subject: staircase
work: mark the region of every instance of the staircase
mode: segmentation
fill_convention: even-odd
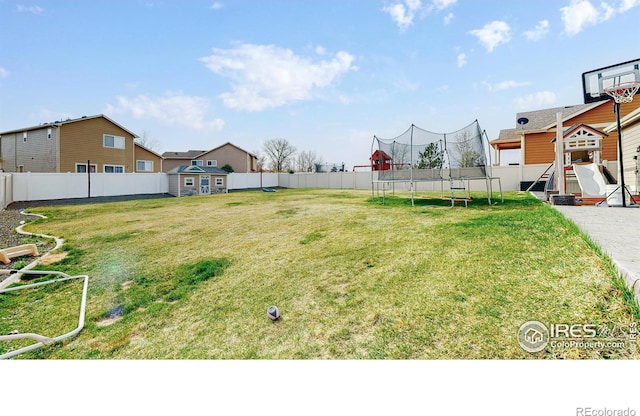
[[[550,176],[555,164],[555,162],[552,162],[538,178],[525,190],[525,192],[529,192],[538,183],[542,180],[545,179],[545,180],[549,179]]]

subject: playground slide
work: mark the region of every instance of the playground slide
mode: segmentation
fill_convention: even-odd
[[[585,197],[594,196],[594,197],[606,195],[606,185],[604,178],[597,165],[593,163],[590,164],[582,165],[573,164],[573,169],[577,178],[580,187],[582,191],[582,196]]]

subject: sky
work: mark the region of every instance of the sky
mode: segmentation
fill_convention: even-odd
[[[114,1],[0,0],[0,13],[3,22],[0,40],[0,132],[70,118],[104,114],[136,134],[149,138],[158,154],[166,151],[209,150],[229,141],[250,152],[262,154],[265,141],[277,138],[287,139],[298,151],[312,151],[327,164],[367,165],[374,135],[389,140],[414,125],[436,133],[453,132],[477,120],[492,141],[502,129],[515,128],[517,112],[583,103],[581,74],[589,70],[640,58],[636,36],[640,0],[542,0],[538,1],[494,0],[192,0],[188,1],[124,0]]]

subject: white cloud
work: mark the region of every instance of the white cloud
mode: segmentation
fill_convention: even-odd
[[[639,0],[622,0],[618,11],[607,3],[601,2],[598,9],[590,0],[571,0],[569,5],[561,8],[561,18],[564,24],[565,32],[570,35],[574,35],[582,31],[584,28],[598,24],[608,20],[615,16],[618,12],[622,13],[640,4]]]
[[[118,104],[115,106],[109,104],[104,112],[107,114],[129,114],[136,118],[149,118],[158,120],[166,124],[175,125],[179,125],[198,130],[206,129],[215,130],[221,130],[224,125],[224,121],[220,119],[206,120],[206,113],[210,104],[208,99],[201,97],[185,95],[180,92],[170,92],[160,97],[151,97],[144,95],[139,95],[133,98],[129,98],[122,96],[117,97]]]
[[[457,0],[433,0],[432,3],[435,8],[439,10],[442,10],[452,6],[456,4]]]
[[[42,14],[45,10],[45,9],[39,6],[31,6],[17,5],[16,7],[16,11],[23,13]]]
[[[388,13],[401,30],[405,30],[413,24],[413,19],[416,13],[422,7],[421,0],[404,0],[385,6],[383,9],[384,12]]]
[[[218,10],[223,8],[225,6],[222,3],[216,2],[209,7],[212,10]]]
[[[290,50],[271,45],[240,44],[233,49],[213,49],[214,54],[200,59],[211,71],[231,80],[232,91],[220,95],[226,107],[240,110],[257,111],[280,106],[297,101],[310,99],[314,88],[322,88],[330,86],[339,76],[349,71],[358,69],[353,63],[355,58],[347,52],[339,51],[332,59],[314,62],[309,58],[297,55]]]
[[[624,13],[632,8],[637,6],[640,5],[640,0],[622,0],[622,1],[618,10],[620,13]]]
[[[508,89],[532,85],[530,82],[519,82],[512,80],[508,80],[496,84],[492,84],[485,82],[483,82],[487,87],[490,92],[495,92]]]
[[[555,103],[557,98],[555,93],[550,91],[541,91],[518,98],[513,101],[517,109],[521,110],[525,110],[541,108],[547,107]]]
[[[549,33],[549,29],[550,25],[548,20],[542,20],[537,24],[533,30],[525,31],[524,34],[527,39],[531,41],[537,41],[543,38]]]
[[[457,65],[460,69],[461,68],[466,65],[467,61],[467,55],[464,53],[460,53],[457,57]]]
[[[443,20],[444,24],[446,25],[450,24],[454,17],[454,14],[452,13],[450,13],[446,15]]]
[[[487,24],[481,29],[472,30],[470,33],[478,38],[481,44],[486,48],[488,52],[492,52],[494,48],[511,40],[510,27],[505,21],[494,21]]]
[[[10,76],[10,72],[6,69],[2,67],[0,67],[0,79],[4,79],[9,77]]]

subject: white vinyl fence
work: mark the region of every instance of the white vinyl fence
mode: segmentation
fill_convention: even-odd
[[[4,209],[13,202],[12,178],[12,174],[0,174],[0,210]]]
[[[319,188],[342,189],[371,189],[371,172],[334,172],[330,173],[293,173],[295,174],[283,173],[279,174],[278,183],[280,187],[289,188]]]
[[[13,201],[30,201],[109,196],[168,193],[168,176],[164,173],[131,173],[127,174],[95,173],[30,173],[22,173],[0,174],[0,209],[4,209]],[[335,172],[331,173],[230,173],[227,178],[227,186],[228,190],[257,189],[265,187],[355,189],[372,189],[372,172]],[[500,179],[500,183],[503,191],[518,190],[521,181],[534,181],[549,165],[511,166],[492,167],[492,176]],[[439,183],[433,182],[417,183],[418,190],[440,189]],[[486,186],[484,181],[471,181],[471,191],[484,191]],[[492,185],[495,193],[497,189],[497,182],[493,181]],[[409,185],[396,184],[400,187]]]
[[[278,174],[274,173],[230,173],[227,177],[227,189],[232,190],[248,189],[271,188],[279,186],[278,183]]]
[[[149,174],[131,173],[120,174],[106,173],[93,173],[89,175],[85,173],[28,173],[13,173],[13,201],[27,201],[110,196],[164,193],[168,192],[168,182],[164,173]]]

